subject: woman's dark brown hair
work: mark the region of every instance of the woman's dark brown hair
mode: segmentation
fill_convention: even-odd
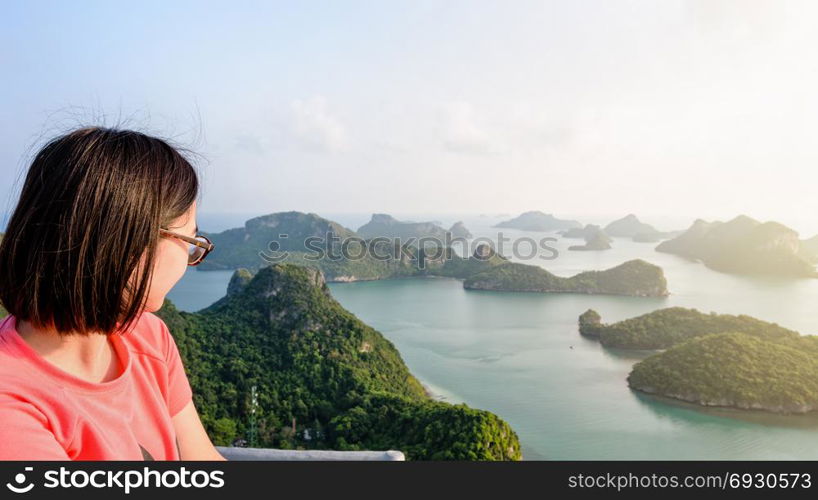
[[[159,230],[187,212],[199,194],[198,175],[189,161],[164,140],[131,130],[86,126],[51,140],[36,155],[28,170],[18,203],[10,218],[0,246],[0,303],[20,321],[29,321],[36,329],[55,329],[60,335],[98,333],[105,334],[130,330],[144,308],[151,282],[155,255],[160,235]]]

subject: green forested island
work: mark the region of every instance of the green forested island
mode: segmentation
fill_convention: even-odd
[[[595,310],[589,310],[579,317],[579,330],[582,335],[597,339],[606,347],[647,350],[666,349],[689,339],[714,333],[737,331],[768,338],[783,338],[797,336],[797,332],[748,316],[710,313],[706,314],[695,309],[672,307],[658,310],[633,318],[610,324],[603,324],[600,316]]]
[[[661,353],[651,356],[636,364],[628,377],[628,383],[633,389],[702,405],[762,410],[778,413],[804,413],[818,410],[818,339],[814,336],[790,336],[786,337],[757,335],[739,332],[727,332],[701,336],[675,346]]]
[[[333,238],[342,239],[356,236],[354,232],[337,223],[323,218],[315,214],[292,211],[264,215],[247,220],[243,227],[233,228],[217,233],[203,232],[216,246],[217,250],[198,266],[202,270],[232,270],[243,268],[255,271],[274,262],[272,260],[285,252],[300,255],[309,250],[304,244],[311,238],[320,238],[326,240]]]
[[[452,248],[442,249],[427,249],[419,253],[424,260],[426,267],[425,273],[429,275],[462,279],[510,261],[498,253],[487,244],[481,244],[475,250],[473,255],[467,258],[459,257]]]
[[[656,247],[657,251],[671,253],[685,257],[699,260],[712,269],[728,273],[754,275],[770,275],[782,277],[818,277],[814,266],[804,255],[797,232],[777,222],[768,222],[762,223],[742,214],[728,222],[706,222],[698,219],[686,232],[675,238],[665,241]]]
[[[497,460],[521,459],[518,437],[506,422],[490,412],[432,400],[406,367],[393,344],[334,301],[319,271],[303,266],[276,264],[252,273],[245,270],[235,272],[226,296],[198,313],[179,312],[168,299],[158,313],[174,334],[194,389],[195,400],[207,430],[216,444],[229,445],[237,438],[249,438],[250,389],[255,384],[258,396],[256,446],[282,448],[399,449],[411,460],[430,459]]]
[[[804,413],[818,409],[818,336],[802,336],[797,332],[744,315],[705,314],[693,309],[676,307],[664,309],[608,325],[602,324],[600,315],[595,310],[588,310],[579,317],[580,334],[599,340],[605,346],[614,348],[665,350],[646,358],[635,365],[627,379],[630,387],[639,391],[702,405],[762,410],[780,413]]]
[[[668,294],[666,279],[661,268],[638,259],[629,261],[608,270],[584,272],[568,278],[559,277],[539,267],[509,262],[495,266],[466,278],[463,286],[468,289],[504,291],[537,292],[562,292],[596,294],[609,294],[639,296],[664,296]]]

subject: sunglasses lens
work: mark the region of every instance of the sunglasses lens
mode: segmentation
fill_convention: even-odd
[[[199,246],[193,244],[189,244],[189,263],[194,263],[201,260],[206,251],[206,249]],[[197,240],[203,243],[208,243],[205,239],[201,237],[196,237]]]

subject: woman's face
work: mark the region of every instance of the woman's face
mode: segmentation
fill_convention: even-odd
[[[175,284],[181,279],[188,267],[189,244],[178,238],[162,235],[159,240],[153,271],[151,286],[148,293],[145,310],[151,312],[159,310],[162,306],[166,295]],[[196,219],[196,204],[195,200],[188,212],[171,223],[167,228],[171,231],[192,237],[196,235],[197,224]]]

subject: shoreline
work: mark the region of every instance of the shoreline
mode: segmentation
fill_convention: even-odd
[[[447,401],[447,397],[441,394],[436,392],[426,383],[418,379],[418,380],[422,387],[427,397],[435,401]]]
[[[814,411],[802,413],[782,413],[761,409],[748,409],[730,406],[705,405],[657,393],[652,393],[633,387],[629,387],[634,394],[640,399],[644,399],[658,404],[690,410],[713,416],[769,426],[800,429],[804,428],[811,429],[818,428],[818,411]]]

